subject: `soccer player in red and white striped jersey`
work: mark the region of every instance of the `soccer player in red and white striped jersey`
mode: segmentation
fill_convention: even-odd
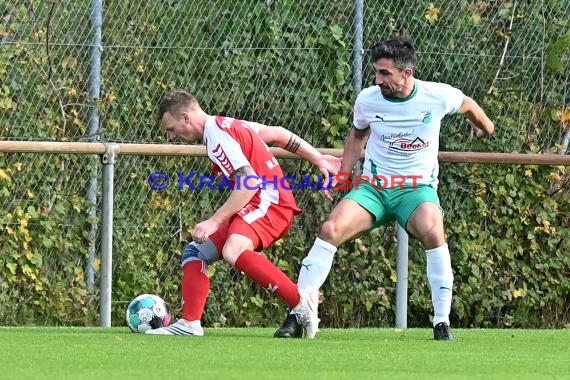
[[[182,256],[182,286],[183,314],[181,319],[171,326],[147,331],[152,334],[171,335],[203,335],[201,320],[210,286],[210,281],[207,270],[209,264],[220,259],[227,261],[256,283],[280,296],[298,315],[300,325],[312,325],[300,322],[317,314],[310,312],[318,300],[317,289],[300,294],[296,284],[260,252],[287,234],[292,225],[294,216],[301,213],[290,189],[283,185],[284,174],[267,144],[273,144],[299,155],[317,166],[325,178],[338,173],[341,159],[321,154],[308,143],[284,128],[264,125],[221,116],[212,116],[203,111],[194,95],[183,91],[175,91],[166,95],[160,103],[157,116],[167,133],[169,139],[178,139],[188,142],[204,142],[214,172],[231,180],[232,190],[228,199],[210,218],[196,225],[192,233],[193,242],[188,244]],[[306,335],[314,335],[311,331]]]

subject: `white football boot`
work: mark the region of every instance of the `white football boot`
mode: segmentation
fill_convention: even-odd
[[[151,329],[146,331],[145,334],[160,335],[181,335],[200,336],[204,336],[204,331],[199,321],[194,321],[190,322],[183,319],[179,319],[179,320],[172,324],[168,326],[156,329]]]
[[[318,317],[318,313],[319,293],[317,289],[311,289],[299,290],[301,298],[299,303],[291,312],[291,314],[295,314],[298,322],[303,328],[305,337],[309,339],[313,339],[319,330],[318,325],[320,321]]]

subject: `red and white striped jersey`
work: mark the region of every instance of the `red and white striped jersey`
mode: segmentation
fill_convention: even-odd
[[[204,139],[214,174],[219,175],[224,175],[229,178],[240,168],[247,165],[251,167],[255,174],[260,180],[260,188],[248,204],[240,213],[243,219],[248,223],[248,219],[263,217],[272,204],[292,209],[297,214],[301,213],[294,198],[292,191],[287,189],[287,183],[279,164],[269,148],[257,133],[259,124],[221,116],[212,116],[207,119],[204,132]]]

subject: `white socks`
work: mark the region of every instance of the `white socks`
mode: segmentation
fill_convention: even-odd
[[[427,259],[427,275],[431,290],[432,296],[432,300],[434,311],[433,325],[443,322],[449,323],[449,315],[451,307],[452,296],[453,276],[448,245],[444,244],[443,246],[426,251]]]
[[[427,275],[431,290],[434,312],[433,325],[443,322],[449,323],[449,317],[451,306],[452,297],[453,275],[448,244],[441,245],[443,246],[426,251],[427,259]],[[337,247],[319,238],[317,238],[307,256],[303,259],[298,281],[298,287],[302,290],[310,288],[319,290],[326,280],[330,271]]]
[[[298,284],[299,289],[303,290],[308,288],[319,289],[325,281],[331,269],[334,256],[337,250],[337,247],[317,237],[311,249],[308,254],[303,260],[299,275]]]

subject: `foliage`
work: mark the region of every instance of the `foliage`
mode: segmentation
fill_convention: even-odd
[[[547,61],[547,67],[554,72],[558,74],[563,74],[565,67],[563,58],[565,53],[570,49],[570,21],[567,26],[567,30],[565,34],[558,40],[551,45],[548,52]]]
[[[0,138],[82,141],[89,132],[88,117],[94,104],[101,112],[101,136],[104,141],[157,142],[164,137],[152,121],[157,100],[168,89],[186,88],[198,94],[204,110],[290,128],[318,147],[341,147],[349,129],[355,93],[351,86],[352,34],[352,1],[312,1],[310,12],[293,0],[252,2],[249,6],[227,0],[212,2],[139,2],[131,10],[118,0],[105,1],[101,98],[94,100],[88,95],[89,57],[89,10],[79,12],[62,2],[29,0],[0,9],[6,22],[0,25]],[[475,141],[459,116],[447,117],[442,128],[441,150],[555,153],[567,122],[567,101],[559,69],[565,62],[568,12],[552,2],[445,1],[413,1],[418,11],[412,11],[405,1],[367,2],[365,16],[365,47],[399,32],[413,37],[420,50],[417,77],[453,84],[478,101],[496,123],[497,134],[489,141]],[[459,326],[532,327],[561,326],[568,322],[570,298],[570,217],[569,174],[566,168],[443,164],[440,191],[455,274],[452,322]],[[100,203],[95,218],[84,196],[92,172],[101,181],[94,159],[85,157],[6,154],[0,167],[0,201],[7,213],[0,215],[0,324],[94,325],[97,321],[99,293],[85,282],[92,225],[100,223]],[[125,305],[143,291],[162,295],[176,313],[180,312],[180,256],[193,225],[209,215],[227,194],[216,192],[169,189],[161,192],[149,191],[145,178],[154,171],[165,171],[175,181],[177,172],[207,173],[208,165],[203,158],[120,157],[115,167],[113,323],[123,324]],[[395,226],[386,226],[340,247],[329,280],[325,283],[321,316],[324,326],[388,326],[394,323],[395,273]],[[211,266],[212,286],[204,321],[208,325],[243,326],[276,325],[286,313],[284,304],[221,261]],[[265,253],[295,280],[302,260],[331,208],[316,192],[296,191],[297,202],[305,211],[287,237]],[[410,241],[409,325],[427,326],[432,308],[425,272],[425,254],[417,241]],[[520,42],[531,39],[540,52],[550,45],[549,71]],[[297,160],[283,160],[283,169],[292,176],[314,172],[310,165]],[[368,85],[373,75],[366,59],[362,83]],[[95,260],[95,282],[101,272]],[[247,9],[237,16],[231,9]],[[506,45],[508,53],[500,60]]]

